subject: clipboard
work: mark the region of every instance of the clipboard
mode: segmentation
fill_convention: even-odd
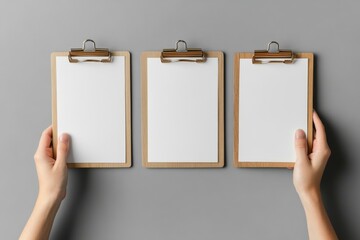
[[[131,166],[131,94],[130,71],[130,53],[126,51],[118,52],[111,52],[105,48],[97,48],[93,40],[88,39],[83,42],[83,47],[72,49],[68,52],[55,52],[51,54],[52,94],[53,149],[56,158],[56,149],[59,133],[66,132],[71,136],[71,145],[67,166],[73,168],[122,168]]]
[[[163,51],[143,52],[141,56],[141,112],[142,120],[141,124],[142,140],[142,161],[143,167],[150,168],[215,168],[224,166],[224,65],[223,53],[219,51],[210,51],[206,52],[198,48],[187,48],[187,43],[182,40],[178,40],[174,49],[164,49]]]
[[[313,80],[314,58],[313,53],[294,53],[290,50],[281,50],[277,42],[271,41],[266,50],[257,50],[252,53],[236,53],[234,59],[234,142],[233,163],[235,167],[293,167],[295,162],[294,135],[296,129],[302,128],[307,134],[309,150],[312,148],[313,132],[312,114],[313,110]],[[271,50],[272,46],[276,49]]]

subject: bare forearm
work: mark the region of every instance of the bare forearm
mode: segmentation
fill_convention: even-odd
[[[301,197],[302,204],[303,204],[306,216],[309,238],[311,240],[336,240],[338,239],[330,221],[327,214],[322,201],[320,191],[313,191],[313,192],[305,194]]]
[[[47,240],[49,237],[53,222],[61,202],[60,200],[55,200],[47,199],[43,197],[38,197],[35,206],[31,215],[19,239],[22,240]]]

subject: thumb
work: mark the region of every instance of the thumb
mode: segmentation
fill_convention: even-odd
[[[304,131],[300,129],[298,129],[295,133],[295,142],[296,160],[298,162],[302,162],[306,160],[308,160],[307,146],[307,142],[306,135]]]
[[[58,144],[57,147],[57,155],[56,164],[66,164],[68,154],[69,150],[69,146],[70,138],[68,134],[64,133],[59,138]]]

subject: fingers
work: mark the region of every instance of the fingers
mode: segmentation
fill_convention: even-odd
[[[303,162],[308,160],[307,143],[306,135],[304,131],[300,129],[298,129],[295,133],[295,147],[296,157],[296,161]]]
[[[331,152],[328,145],[327,140],[325,129],[325,128],[317,113],[314,111],[313,115],[313,119],[315,127],[315,137],[320,151],[324,152],[325,155],[329,155],[330,157],[330,152]]]
[[[326,135],[325,128],[317,113],[314,111],[313,115],[313,119],[316,131],[315,136],[315,138],[317,146],[316,151],[318,155],[318,157],[314,157],[314,161],[313,161],[316,166],[324,168],[328,159],[329,159],[331,152],[331,151],[328,145]]]
[[[38,147],[38,152],[41,153],[45,153],[46,149],[49,148],[52,140],[52,126],[49,126],[48,128],[44,130],[41,136]]]
[[[326,136],[325,128],[317,113],[314,110],[313,115],[313,120],[315,127],[315,137],[317,141],[319,146],[322,148],[327,147],[327,143]]]
[[[63,133],[59,138],[58,144],[57,147],[57,158],[55,164],[56,165],[66,165],[67,157],[68,156],[70,139],[69,135],[65,133]]]

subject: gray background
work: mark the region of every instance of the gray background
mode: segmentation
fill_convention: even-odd
[[[357,106],[360,101],[359,56],[359,1],[289,1],[285,0],[267,1],[162,1],[156,0],[144,1],[24,1],[0,1],[0,181],[0,239],[14,239],[18,237],[31,212],[37,193],[37,179],[33,159],[41,131],[51,123],[50,53],[54,51],[65,51],[72,47],[78,47],[85,38],[93,38],[100,47],[108,47],[113,50],[128,50],[132,53],[133,167],[129,169],[94,169],[70,170],[67,198],[63,203],[57,216],[52,233],[52,239],[257,239],[307,239],[307,232],[303,209],[292,184],[292,171],[285,169],[236,169],[232,167],[233,137],[233,56],[236,51],[250,51],[265,47],[269,40],[278,40],[283,48],[290,48],[296,51],[308,51],[316,53],[315,84],[315,105],[327,128],[329,142],[333,152],[322,183],[323,196],[331,219],[341,239],[360,239],[360,210],[359,205],[360,161],[360,113]],[[225,51],[226,149],[226,166],[222,169],[145,169],[141,167],[140,109],[140,52],[147,50],[159,50],[165,47],[172,47],[177,39],[185,39],[190,46]],[[99,145],[106,144],[106,139],[101,139]]]

